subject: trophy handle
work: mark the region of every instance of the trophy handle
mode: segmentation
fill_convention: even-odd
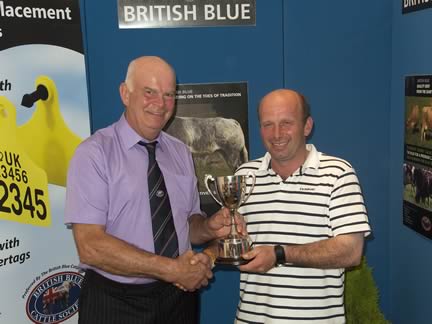
[[[207,190],[215,201],[220,205],[223,206],[222,202],[217,199],[210,188],[208,182],[209,180],[214,183],[215,181],[215,180],[212,175],[206,174],[204,179],[204,183]]]
[[[256,180],[256,178],[255,174],[251,171],[249,171],[246,176],[247,178],[252,177],[252,185],[249,191],[245,197],[242,201],[241,204],[242,204],[248,199],[254,188]]]

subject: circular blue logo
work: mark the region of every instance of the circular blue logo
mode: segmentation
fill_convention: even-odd
[[[26,309],[27,315],[33,323],[60,323],[73,316],[78,310],[78,300],[83,279],[83,275],[77,272],[59,272],[48,277],[39,282],[30,294],[27,300]]]

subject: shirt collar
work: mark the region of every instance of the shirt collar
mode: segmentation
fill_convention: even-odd
[[[158,142],[158,146],[163,150],[165,145],[164,140],[165,134],[161,131],[157,138],[156,137],[153,141],[149,141],[143,138],[130,126],[125,117],[124,112],[116,126],[119,137],[122,144],[127,150],[134,146],[140,141],[142,141],[146,143],[156,141]]]
[[[306,144],[306,148],[309,152],[309,153],[305,161],[293,174],[294,175],[301,175],[307,169],[313,169],[318,170],[319,166],[319,152],[318,152],[313,144]],[[269,152],[266,152],[266,153],[263,158],[262,162],[258,170],[259,171],[268,173],[270,172],[274,173],[275,172],[272,170],[270,165],[271,161],[271,156]]]

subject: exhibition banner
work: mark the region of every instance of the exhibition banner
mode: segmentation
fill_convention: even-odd
[[[237,167],[248,160],[248,94],[246,82],[230,83],[183,84],[177,85],[176,100],[176,115],[168,124],[165,130],[185,143],[192,153],[198,180],[198,186],[202,208],[209,215],[213,214],[216,210],[220,208],[205,188],[204,179],[205,175],[219,176],[234,175]]]
[[[88,101],[79,8],[78,0],[42,0],[37,2],[21,0],[0,0],[0,250],[0,323],[20,324],[25,323],[77,323],[78,299],[84,274],[78,267],[78,259],[71,231],[64,224],[64,210],[66,175],[70,159],[79,143],[90,134]]]
[[[404,153],[403,176],[404,189],[403,198],[403,223],[419,233],[429,238],[432,238],[432,75],[423,75],[421,76],[408,76],[405,80],[405,138]]]
[[[218,26],[248,26],[256,24],[256,5],[255,0],[214,0],[210,1],[200,0],[117,0],[119,28],[164,28]]]

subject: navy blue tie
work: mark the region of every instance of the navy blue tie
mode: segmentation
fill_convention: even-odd
[[[164,180],[163,175],[157,163],[155,154],[157,142],[146,143],[141,141],[138,143],[147,148],[149,158],[148,171],[148,184],[150,205],[152,221],[153,235],[156,254],[168,257],[174,258],[179,255],[177,234],[175,229],[169,197]]]

